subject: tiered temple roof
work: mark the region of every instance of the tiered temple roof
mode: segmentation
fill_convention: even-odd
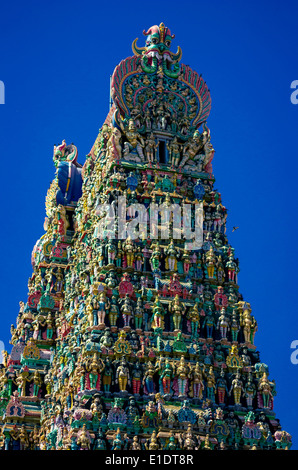
[[[257,326],[250,303],[241,295],[238,284],[239,262],[226,234],[227,209],[218,190],[214,188],[212,164],[214,153],[207,121],[211,108],[210,92],[202,76],[181,62],[182,51],[172,52],[170,47],[175,35],[162,23],[144,31],[146,42],[143,48],[133,41],[133,55],[124,60],[115,68],[111,82],[111,109],[84,164],[79,164],[77,146],[64,142],[54,148],[55,177],[47,193],[45,231],[34,247],[32,255],[32,274],[28,283],[28,298],[21,302],[15,326],[11,330],[11,352],[6,354],[0,373],[0,446],[4,449],[31,449],[54,450],[79,449],[145,450],[256,449],[289,449],[292,437],[282,429],[274,411],[275,384],[254,343]]]

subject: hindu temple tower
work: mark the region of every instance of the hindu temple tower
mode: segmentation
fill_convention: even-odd
[[[238,284],[239,262],[226,235],[227,210],[220,194],[214,187],[212,164],[214,153],[207,121],[211,108],[210,92],[202,76],[181,62],[182,54],[180,47],[172,51],[174,36],[162,22],[144,31],[145,41],[141,47],[135,39],[132,45],[133,55],[125,59],[115,68],[111,81],[111,108],[84,163],[80,164],[76,145],[64,142],[54,147],[55,176],[47,193],[44,232],[32,251],[32,275],[28,282],[28,297],[20,302],[20,309],[11,331],[11,351],[6,353],[0,372],[0,447],[4,449],[66,450],[70,449],[113,450],[290,449],[292,437],[282,429],[274,410],[275,384],[255,345],[257,326],[249,300],[242,298]],[[176,227],[180,216],[181,230]]]

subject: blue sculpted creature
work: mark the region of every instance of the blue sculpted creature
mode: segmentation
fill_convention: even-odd
[[[54,163],[57,169],[57,180],[59,188],[56,195],[56,200],[57,204],[65,205],[69,205],[72,203],[76,203],[80,198],[82,194],[82,166],[77,161],[78,152],[76,146],[72,144],[66,146],[66,142],[63,140],[62,144],[54,147],[54,155],[53,157]]]

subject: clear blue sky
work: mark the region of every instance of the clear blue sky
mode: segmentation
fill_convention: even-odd
[[[31,252],[36,240],[43,234],[46,192],[54,176],[52,157],[53,147],[64,139],[78,147],[79,161],[83,163],[108,112],[109,98],[109,77],[120,60],[132,55],[131,44],[136,37],[143,43],[142,30],[163,21],[176,36],[172,47],[181,46],[183,54],[182,61],[203,75],[211,91],[212,107],[208,124],[216,152],[213,166],[216,179],[216,185],[228,210],[228,237],[240,260],[239,285],[245,300],[251,303],[259,328],[255,342],[261,354],[261,360],[269,365],[270,378],[276,380],[278,393],[275,402],[275,409],[283,428],[293,435],[294,449],[298,448],[298,405],[297,401],[298,367],[290,362],[291,342],[298,339],[297,272],[298,263],[297,236],[297,168],[298,106],[291,103],[291,82],[298,79],[297,49],[298,45],[298,1],[227,1],[218,0],[129,2],[72,1],[29,1],[2,2],[0,16],[0,79],[5,85],[5,104],[0,106],[1,203],[1,271],[0,338],[10,352],[10,325],[15,322],[20,300],[27,301],[27,281],[32,272],[30,262]],[[241,228],[232,234],[234,224]]]

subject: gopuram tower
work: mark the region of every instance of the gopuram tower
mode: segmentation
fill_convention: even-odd
[[[47,193],[44,233],[35,245],[32,255],[32,274],[28,283],[28,298],[21,302],[16,324],[11,327],[11,353],[6,352],[0,371],[0,448],[7,450],[116,450],[287,449],[291,448],[291,436],[282,429],[273,409],[275,384],[254,343],[257,324],[251,305],[240,293],[238,283],[239,262],[226,236],[227,210],[218,191],[214,189],[212,166],[214,151],[207,122],[211,107],[210,93],[201,75],[181,63],[182,49],[172,52],[171,45],[174,36],[162,22],[144,31],[146,42],[143,48],[134,41],[132,45],[133,55],[124,60],[115,68],[111,81],[111,107],[85,163],[79,164],[77,147],[64,141],[54,149],[55,176]]]

